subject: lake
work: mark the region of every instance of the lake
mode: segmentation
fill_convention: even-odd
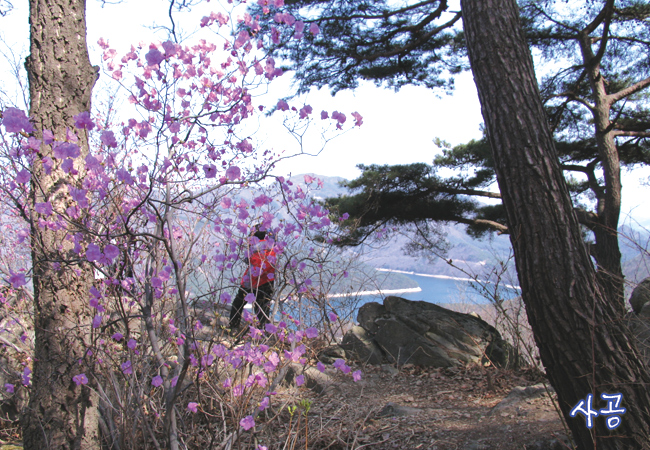
[[[414,292],[411,290],[401,290],[397,289],[380,293],[376,292],[369,293],[362,295],[363,303],[374,302],[382,302],[384,297],[391,295],[398,296],[410,300],[425,301],[437,304],[470,303],[471,304],[485,304],[489,301],[474,289],[473,289],[469,280],[403,272],[398,272],[417,282],[420,291]],[[505,291],[511,297],[519,296],[519,289],[511,287]]]

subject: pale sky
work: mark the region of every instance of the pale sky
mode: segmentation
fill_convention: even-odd
[[[450,97],[443,94],[438,96],[426,88],[404,87],[397,93],[365,84],[354,92],[346,91],[332,97],[326,89],[313,92],[304,100],[316,110],[343,111],[351,122],[350,112],[357,111],[363,116],[363,125],[329,142],[319,157],[301,156],[280,163],[274,173],[281,174],[315,173],[320,175],[353,178],[359,175],[356,164],[406,164],[416,162],[430,163],[438,150],[433,142],[433,138],[440,138],[454,145],[481,138],[480,125],[483,121],[475,88],[470,73],[457,78],[455,94]],[[125,0],[116,5],[106,5],[103,9],[99,0],[88,0],[87,27],[92,64],[99,64],[97,40],[104,36],[120,54],[132,42],[157,40],[152,30],[146,27],[153,23],[168,25],[167,10],[168,0]],[[639,184],[650,176],[650,167],[642,171],[624,174],[623,211],[621,220],[626,221],[629,216],[646,226],[650,225],[650,210],[645,199],[650,193],[650,189]],[[0,35],[13,51],[19,53],[28,51],[28,14],[26,2],[14,1],[14,10],[5,17],[0,17]],[[268,146],[278,150],[293,145],[284,130],[276,125],[262,129],[260,138]],[[218,11],[218,1],[209,3],[203,2],[191,13],[176,17],[181,26],[189,31],[198,26],[198,20],[213,9]],[[289,73],[273,82],[268,101],[260,98],[259,102],[274,105],[277,97],[284,96],[291,81]],[[11,78],[0,60],[0,79],[5,81]]]

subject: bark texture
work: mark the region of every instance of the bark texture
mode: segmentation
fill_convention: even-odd
[[[650,444],[650,378],[624,328],[620,309],[599,286],[595,270],[588,254],[561,170],[543,108],[534,72],[532,59],[523,34],[515,0],[462,0],[463,19],[471,64],[494,157],[498,182],[506,211],[519,279],[531,326],[550,380],[557,392],[561,409],[580,448],[617,449],[649,448]],[[571,418],[568,411],[590,393],[594,394],[596,408],[605,408],[600,398],[601,393],[623,393],[623,406],[627,408],[618,429],[607,430],[604,417],[597,417],[592,430],[587,429],[583,416]]]
[[[92,364],[87,353],[91,332],[91,315],[88,306],[88,291],[94,280],[92,268],[79,260],[70,238],[76,231],[70,223],[62,221],[56,225],[57,213],[63,213],[70,204],[68,185],[79,187],[84,175],[83,160],[88,153],[88,141],[85,131],[76,130],[81,154],[74,162],[75,171],[68,174],[55,168],[49,174],[43,164],[44,158],[52,158],[52,148],[44,144],[32,165],[31,203],[51,202],[54,213],[46,217],[31,210],[33,277],[35,305],[35,351],[30,402],[22,420],[25,450],[99,448],[97,398],[88,385],[77,386],[73,381],[73,376],[85,373],[92,386]],[[90,109],[91,92],[97,75],[89,60],[86,43],[85,0],[30,0],[30,54],[26,61],[30,92],[30,113],[38,140],[43,138],[43,130],[51,130],[57,140],[65,141],[68,128],[74,130],[73,116]]]

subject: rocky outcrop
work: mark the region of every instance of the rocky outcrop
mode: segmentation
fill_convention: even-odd
[[[424,366],[447,367],[474,362],[491,362],[500,367],[507,367],[515,363],[512,348],[501,337],[496,329],[477,317],[452,311],[428,302],[412,301],[397,297],[387,297],[382,305],[378,303],[369,303],[362,306],[358,314],[358,321],[360,326],[352,328],[344,337],[342,347],[350,358],[366,363],[379,364],[387,362],[402,365],[407,363]]]
[[[639,314],[644,306],[650,302],[650,278],[646,278],[640,283],[637,286],[633,291],[629,300],[631,306],[635,314]]]
[[[642,359],[645,363],[647,367],[650,367],[650,278],[645,278],[634,290],[629,300],[634,312],[627,314],[629,328],[636,340],[638,350]]]

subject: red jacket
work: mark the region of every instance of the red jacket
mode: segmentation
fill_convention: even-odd
[[[262,240],[260,243],[261,250],[254,251],[248,259],[248,267],[242,279],[241,285],[247,288],[255,288],[273,281],[275,272],[276,255],[272,248],[270,249],[264,249],[266,241]],[[252,282],[249,285],[249,278]]]

